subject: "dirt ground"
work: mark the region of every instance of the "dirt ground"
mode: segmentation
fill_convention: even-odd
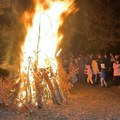
[[[43,108],[38,110],[34,110],[32,114],[30,115],[29,115],[27,110],[22,111],[24,112],[13,111],[9,111],[2,109],[0,109],[0,120],[120,120],[120,87],[112,86],[111,86],[107,88],[101,87],[98,85],[89,85],[85,83],[79,84],[81,83],[78,83],[74,85],[72,91],[71,90],[71,95],[63,105],[55,105],[57,106],[51,105],[47,105],[43,106]]]

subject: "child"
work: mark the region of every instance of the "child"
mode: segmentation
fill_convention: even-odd
[[[105,87],[109,87],[108,86],[105,80],[106,76],[105,70],[106,70],[105,64],[101,64],[101,68],[100,77],[101,86],[104,86],[105,84]]]
[[[86,75],[87,73],[87,83],[89,83],[93,84],[92,75],[92,71],[89,64],[87,66],[86,64],[85,73]]]

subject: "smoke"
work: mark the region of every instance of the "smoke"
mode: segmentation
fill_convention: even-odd
[[[26,11],[32,11],[34,7],[33,8],[33,4],[32,0],[15,0],[13,4],[14,8],[15,11],[16,9],[17,14],[21,15]]]
[[[21,59],[21,46],[23,45],[25,38],[26,31],[25,30],[22,22],[21,19],[22,16],[25,11],[29,11],[29,12],[33,11],[34,5],[32,1],[33,0],[15,0],[10,11],[5,11],[5,13],[2,17],[1,19],[5,20],[7,22],[2,22],[3,27],[2,32],[2,39],[0,41],[1,46],[0,49],[0,54],[1,60],[3,60],[1,65],[0,66],[1,67],[7,69],[14,75],[15,75],[15,71],[17,74],[17,70],[19,73],[19,66]],[[9,18],[9,25],[8,23],[6,18]]]
[[[6,53],[6,57],[5,64],[3,66],[4,68],[8,68],[10,65],[15,67],[16,70],[17,68],[18,70],[21,59],[22,51],[21,52],[21,47],[23,44],[25,39],[26,33],[24,26],[21,20],[21,18],[25,11],[28,11],[30,14],[34,9],[34,4],[32,0],[14,0],[12,11],[8,13],[5,13],[11,18],[11,22],[10,26],[5,25],[4,28],[2,41],[4,41],[4,46]],[[69,48],[70,42],[69,42],[76,31],[74,26],[75,20],[76,19],[75,16],[71,16],[66,19],[64,24],[62,28],[63,33],[65,36],[67,47],[68,48]],[[68,31],[70,27],[72,29],[69,31],[69,35],[68,36]],[[68,41],[68,45],[67,43]]]

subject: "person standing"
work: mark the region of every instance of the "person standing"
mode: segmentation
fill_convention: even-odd
[[[99,72],[98,65],[95,57],[93,57],[92,64],[91,64],[93,75],[95,83],[97,83],[97,80]]]
[[[109,71],[110,75],[109,73],[110,77],[110,80],[113,80],[113,64],[115,61],[115,59],[112,53],[110,53],[110,67]]]
[[[83,61],[85,61],[82,55],[78,57],[78,71],[79,81],[77,82],[84,82],[85,78],[84,70],[85,68],[85,62]]]
[[[105,64],[101,64],[100,79],[101,84],[102,88],[103,86],[108,87],[107,83],[105,79],[106,79],[106,71],[105,73],[106,69]]]
[[[93,84],[92,75],[92,71],[90,65],[88,65],[90,64],[86,65],[85,70],[85,74],[87,74],[87,83]]]
[[[101,71],[101,64],[103,61],[103,59],[100,53],[99,55],[98,53],[97,58],[97,62],[99,71]]]
[[[110,60],[107,54],[104,54],[104,58],[103,59],[106,69],[106,80],[109,81],[110,81]]]
[[[116,56],[116,59],[114,63],[113,64],[113,72],[114,70],[113,74],[115,82],[116,87],[117,86],[120,86],[120,62]]]

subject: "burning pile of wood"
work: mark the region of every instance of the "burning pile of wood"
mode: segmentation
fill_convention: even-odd
[[[58,70],[57,74],[54,74],[52,68],[45,68],[37,70],[38,69],[34,66],[35,67],[30,70],[33,72],[34,82],[36,93],[36,97],[32,97],[35,95],[33,94],[32,93],[31,84],[29,81],[29,75],[24,73],[25,74],[20,75],[20,77],[16,79],[13,80],[9,78],[9,72],[8,70],[0,69],[2,77],[0,79],[0,101],[0,106],[6,106],[10,108],[19,108],[18,105],[18,103],[22,105],[20,106],[27,108],[28,110],[33,106],[33,101],[34,102],[38,103],[36,104],[34,104],[35,105],[34,108],[37,105],[38,108],[43,108],[41,107],[49,101],[52,101],[54,105],[55,104],[60,105],[66,100],[66,97],[69,93],[70,88],[71,90],[71,86],[70,79],[71,81],[71,76],[66,73],[63,68],[60,61],[59,63],[58,61]],[[19,97],[18,95],[21,90],[21,92],[25,91],[26,92],[26,96],[24,96],[24,99]],[[60,83],[56,82],[56,79],[59,79]],[[22,83],[24,84],[21,88],[20,85]],[[61,88],[62,86],[62,90],[61,92]],[[55,84],[52,84],[53,83]],[[35,100],[32,100],[33,99]]]

